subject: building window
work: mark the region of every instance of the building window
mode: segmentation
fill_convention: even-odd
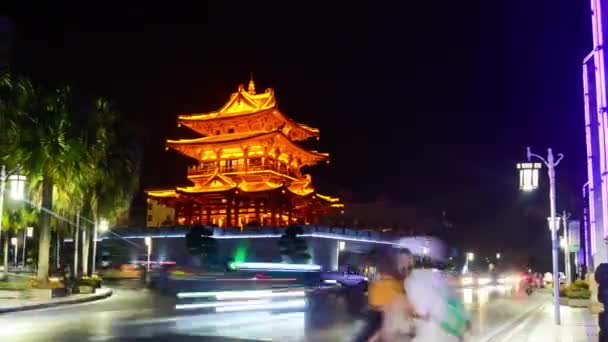
[[[231,172],[236,171],[238,164],[238,159],[232,159],[230,160],[226,160],[225,163],[225,172]]]
[[[202,171],[206,172],[211,171],[213,171],[215,168],[215,162],[205,162],[201,164]]]
[[[262,166],[262,158],[252,158],[250,159],[249,160],[249,166],[252,167],[258,167]]]
[[[148,207],[147,205],[148,210],[152,210],[153,206],[152,203],[148,203]]]
[[[235,132],[235,129],[234,128],[230,128],[229,130],[228,128],[228,133],[231,134]]]
[[[148,215],[147,219],[149,223],[150,222],[151,222],[153,217],[151,216],[153,215]]]
[[[215,133],[215,135],[220,135],[220,130],[216,130]]]

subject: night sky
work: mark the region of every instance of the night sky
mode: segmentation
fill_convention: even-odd
[[[360,7],[351,2],[235,2],[198,8],[97,10],[89,9],[79,14],[58,10],[35,17],[24,11],[8,11],[17,28],[11,69],[49,85],[72,83],[87,93],[110,97],[128,120],[138,123],[145,132],[143,187],[172,185],[185,179],[184,159],[163,150],[164,139],[186,134],[176,127],[176,114],[217,110],[240,83],[246,83],[253,71],[258,90],[274,87],[282,111],[297,120],[322,129],[318,149],[332,154],[331,163],[311,170],[320,192],[345,196],[347,200],[372,201],[380,197],[437,212],[446,211],[467,246],[487,249],[548,250],[548,193],[544,187],[532,195],[518,193],[515,163],[524,159],[527,144],[543,155],[550,146],[567,156],[558,169],[558,208],[580,212],[580,189],[586,178],[581,62],[591,47],[588,2],[544,0],[535,1],[511,0],[507,1],[425,1],[392,3],[372,2]]]

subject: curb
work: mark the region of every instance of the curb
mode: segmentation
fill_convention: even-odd
[[[54,303],[52,302],[48,302],[28,305],[16,307],[4,308],[0,308],[0,314],[8,313],[41,309],[50,308],[68,305],[89,302],[99,300],[109,297],[114,293],[110,288],[106,292],[98,294],[93,295],[86,297],[60,301]]]

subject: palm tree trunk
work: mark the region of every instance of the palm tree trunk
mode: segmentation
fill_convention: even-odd
[[[60,252],[61,244],[61,237],[59,233],[57,233],[56,238],[56,266],[59,271],[61,268]]]
[[[40,283],[47,283],[49,271],[49,259],[51,239],[50,224],[50,214],[48,211],[52,211],[53,201],[53,181],[48,176],[44,176],[42,184],[42,209],[40,212],[40,221],[39,219],[40,228],[38,258],[38,265],[37,278]]]
[[[74,232],[75,230],[74,237],[74,252],[73,265],[74,275],[76,278],[79,274],[78,266],[79,266],[79,248],[80,226],[80,209],[78,209],[76,215]]]
[[[90,237],[88,233],[87,235],[87,230],[85,226],[82,231],[82,237],[83,241],[82,242],[83,246],[82,259],[82,265],[83,275],[88,275],[89,255],[90,241]]]

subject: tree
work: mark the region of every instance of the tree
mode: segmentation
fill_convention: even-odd
[[[88,199],[87,206],[93,218],[94,232],[96,232],[102,218],[112,221],[129,210],[134,196],[139,186],[139,180],[141,156],[134,131],[123,122],[119,121],[120,115],[112,106],[110,102],[104,99],[97,99],[86,127],[85,145],[86,150],[85,157],[90,171],[85,182],[85,191]],[[88,261],[89,239],[85,239],[83,246],[83,265]],[[94,250],[92,263],[96,262]]]
[[[212,266],[216,265],[217,247],[217,241],[212,237],[213,233],[212,230],[201,225],[196,225],[191,227],[190,231],[187,233],[185,238],[186,246],[190,254],[199,257],[203,265]]]
[[[303,234],[303,228],[300,226],[293,225],[288,227],[279,240],[280,253],[284,261],[295,263],[306,263],[311,259],[311,255],[308,252],[308,248],[306,240],[297,236]]]
[[[39,221],[38,280],[43,283],[47,281],[49,270],[49,255],[51,235],[50,230],[50,218],[53,211],[53,191],[54,185],[62,180],[69,181],[69,175],[66,171],[72,156],[70,152],[70,113],[72,112],[70,100],[70,88],[66,87],[49,93],[33,86],[28,80],[16,78],[9,76],[4,77],[1,82],[3,101],[0,110],[5,118],[10,118],[11,124],[4,124],[10,127],[15,127],[16,133],[11,133],[11,138],[3,143],[11,149],[2,157],[14,164],[22,165],[28,177],[28,181],[37,188],[41,195]]]

